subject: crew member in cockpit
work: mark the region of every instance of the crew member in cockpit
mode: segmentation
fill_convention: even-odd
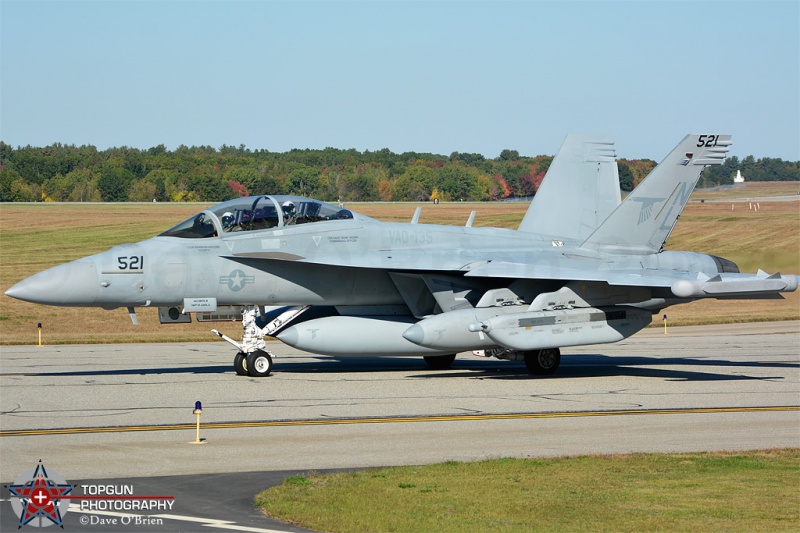
[[[221,220],[222,227],[224,232],[234,231],[234,226],[235,219],[232,212],[228,211],[222,215]]]
[[[290,225],[295,223],[296,219],[295,204],[291,201],[287,201],[282,204],[282,208],[284,219],[284,225]]]

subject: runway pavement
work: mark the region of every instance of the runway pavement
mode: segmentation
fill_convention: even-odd
[[[522,364],[460,354],[451,370],[427,371],[421,359],[399,358],[334,359],[303,354],[278,343],[269,347],[277,354],[273,376],[260,379],[236,376],[231,369],[232,352],[226,343],[0,347],[0,476],[6,485],[41,462],[68,480],[105,480],[180,491],[175,502],[205,518],[232,521],[225,529],[278,527],[257,516],[245,515],[255,487],[279,481],[283,477],[262,473],[424,463],[508,456],[548,456],[607,453],[731,450],[800,446],[800,322],[673,328],[666,334],[654,327],[618,344],[564,349],[560,371],[551,377],[530,377]],[[207,444],[194,445],[194,401],[203,401],[201,436]],[[207,503],[215,489],[228,496],[236,490],[237,505]],[[8,501],[1,504],[3,530],[11,514]],[[197,524],[196,530],[209,531],[201,522],[183,521],[176,530]],[[217,487],[222,476],[232,475],[225,487]],[[79,513],[67,515],[76,524]]]

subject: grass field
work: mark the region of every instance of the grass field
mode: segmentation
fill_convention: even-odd
[[[699,190],[694,191],[691,197],[692,200],[699,200],[703,199],[710,200],[739,199],[743,199],[761,197],[790,196],[800,194],[800,182],[792,181],[785,181],[783,182],[746,182],[743,187],[738,187],[711,191]]]
[[[19,280],[51,266],[105,250],[116,244],[139,241],[155,235],[201,210],[205,204],[0,204],[0,290],[4,291]],[[731,204],[689,203],[668,243],[669,248],[712,253],[735,261],[744,271],[753,272],[759,267],[769,272],[800,273],[800,202],[761,202],[759,211],[750,210],[745,202],[737,204],[731,212]],[[241,333],[238,323],[222,324],[159,325],[156,309],[138,309],[140,326],[132,325],[124,309],[109,311],[93,308],[61,308],[35,305],[17,301],[2,295],[0,299],[0,344],[36,344],[37,324],[42,322],[44,342],[48,344],[118,342],[207,341],[217,339],[209,333],[210,326],[238,338]],[[464,225],[472,209],[477,211],[476,226],[516,227],[527,209],[526,202],[495,202],[491,203],[444,203],[440,204],[386,203],[348,204],[352,209],[384,221],[409,221],[418,205],[423,207],[420,223]],[[707,300],[667,309],[670,325],[800,319],[800,292],[794,292],[786,300],[718,301]]]
[[[740,453],[645,454],[544,459],[502,459],[471,463],[451,462],[427,466],[399,467],[318,476],[286,478],[284,484],[260,493],[255,500],[269,515],[302,527],[331,532],[407,532],[426,531],[447,532],[618,531],[766,532],[797,531],[800,526],[800,453],[798,449]]]

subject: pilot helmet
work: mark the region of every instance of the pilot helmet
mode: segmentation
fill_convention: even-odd
[[[234,219],[234,215],[230,212],[226,212],[222,215],[221,220],[223,228],[227,228],[233,225]]]
[[[288,215],[294,212],[295,208],[295,204],[291,201],[287,201],[282,204],[282,209],[285,215]]]

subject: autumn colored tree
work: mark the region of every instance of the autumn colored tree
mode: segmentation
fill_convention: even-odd
[[[235,196],[242,197],[248,196],[248,193],[246,187],[240,183],[233,180],[227,180],[227,184],[230,188]]]
[[[624,191],[631,191],[633,187],[633,183],[634,179],[633,174],[629,166],[626,162],[622,161],[617,161],[620,189]]]
[[[227,182],[238,184],[249,194],[298,194],[335,202],[341,195],[351,199],[409,201],[427,201],[436,187],[442,199],[491,200],[534,194],[554,157],[548,155],[526,156],[507,148],[496,159],[486,159],[482,154],[454,152],[447,156],[415,152],[395,153],[385,148],[376,151],[328,148],[323,150],[297,149],[282,153],[236,146],[180,146],[173,150],[161,145],[146,149],[115,147],[100,151],[94,145],[78,146],[55,143],[45,147],[13,147],[0,140],[0,201],[41,201],[44,196],[56,201],[200,201],[222,201],[243,194],[242,189]],[[771,158],[746,157],[741,160],[731,155],[722,165],[707,167],[701,176],[701,187],[729,183],[738,169],[748,181],[800,180],[800,163]],[[629,189],[638,184],[656,165],[652,159],[618,160],[621,188]]]
[[[656,166],[656,162],[648,159],[638,160],[633,160],[621,159],[617,161],[618,167],[619,169],[620,164],[625,164],[631,172],[633,177],[632,184],[632,188],[635,188]]]
[[[392,190],[392,186],[391,182],[387,179],[382,179],[378,185],[378,193],[382,201],[391,201],[393,196]]]

